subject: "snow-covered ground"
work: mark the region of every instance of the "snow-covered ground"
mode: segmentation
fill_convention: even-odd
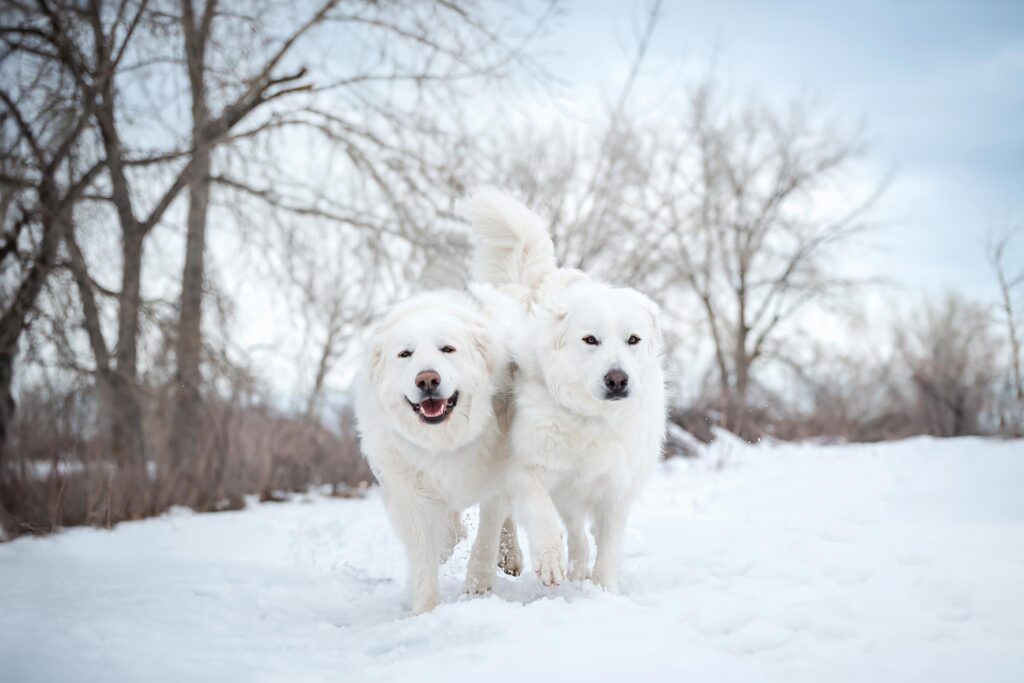
[[[606,595],[588,584],[546,590],[533,575],[499,579],[493,596],[469,598],[458,595],[469,545],[465,541],[442,571],[444,604],[431,614],[407,618],[403,556],[375,492],[363,501],[315,498],[212,515],[174,514],[105,531],[82,529],[0,545],[0,681],[46,681],[488,681],[636,681],[1024,681],[1024,442],[918,439],[888,445],[833,446],[791,445],[749,447],[722,439],[696,462],[671,462],[659,471],[630,521],[621,596]]]

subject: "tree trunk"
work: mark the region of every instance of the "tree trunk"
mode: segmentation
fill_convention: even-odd
[[[192,478],[196,473],[196,459],[201,408],[201,378],[200,369],[202,346],[201,327],[205,240],[209,198],[210,150],[204,147],[195,151],[194,170],[189,186],[189,205],[187,221],[187,235],[176,352],[176,393],[171,438],[171,446],[173,461],[181,481],[179,492],[186,500],[191,496]]]
[[[133,383],[137,382],[137,360],[138,336],[141,301],[141,278],[144,232],[134,226],[124,231],[122,242],[123,269],[118,318],[118,344],[116,352],[116,368],[125,379]]]
[[[744,439],[748,438],[747,430],[748,414],[747,398],[749,386],[749,363],[746,358],[737,358],[736,379],[733,401],[734,419],[733,432]]]
[[[201,403],[202,304],[205,242],[210,190],[211,144],[204,131],[209,121],[209,110],[206,99],[205,68],[205,53],[217,5],[216,0],[207,0],[201,19],[197,23],[192,0],[182,0],[182,22],[186,67],[191,92],[192,138],[192,170],[188,186],[189,194],[186,243],[176,347],[176,391],[171,437],[171,452],[178,482],[175,494],[180,502],[197,505],[195,477],[200,476],[200,465],[197,461],[200,429]]]
[[[14,355],[13,350],[0,350],[0,468],[3,464],[3,450],[10,422],[13,417],[15,405],[11,389],[13,377]]]
[[[5,442],[10,420],[14,410],[14,403],[11,391],[11,385],[13,378],[14,362],[21,336],[25,329],[28,313],[33,308],[55,259],[60,237],[58,219],[54,218],[45,222],[39,251],[28,273],[16,292],[10,306],[0,318],[0,453]]]
[[[730,402],[731,412],[729,429],[739,437],[746,439],[747,405],[747,394],[749,382],[749,373],[750,357],[747,348],[750,331],[746,309],[747,299],[746,272],[742,264],[738,267],[740,281],[735,291],[737,303],[737,323],[735,345],[733,352],[734,389]]]
[[[144,466],[147,461],[145,440],[143,430],[143,413],[135,385],[114,370],[98,373],[97,381],[101,403],[107,422],[112,454],[115,460],[124,467]]]
[[[15,405],[11,391],[11,385],[13,377],[14,354],[3,349],[0,353],[0,540],[5,540],[17,535],[17,526],[15,518],[8,510],[5,500],[7,496],[6,465],[4,454],[7,434],[10,422],[13,416]]]
[[[137,356],[140,312],[141,308],[141,278],[144,232],[134,226],[123,233],[122,246],[123,267],[121,293],[118,314],[118,342],[115,357],[115,368],[99,381],[107,383],[106,391],[110,401],[107,405],[112,451],[117,461],[125,466],[144,466],[148,458],[143,432],[142,409],[137,389],[138,381]]]
[[[0,535],[13,535],[18,532],[14,527],[14,521],[4,502],[6,486],[6,464],[4,456],[7,438],[15,407],[12,390],[15,360],[21,336],[26,328],[28,312],[32,310],[55,260],[60,239],[60,222],[63,216],[48,216],[43,223],[43,231],[39,251],[28,273],[14,294],[12,303],[0,318]],[[41,191],[41,199],[52,201],[53,192]]]

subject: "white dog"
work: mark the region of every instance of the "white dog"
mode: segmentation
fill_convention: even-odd
[[[634,289],[612,287],[594,280],[579,271],[556,268],[552,243],[539,217],[513,198],[493,190],[483,190],[461,205],[462,214],[471,222],[480,238],[475,263],[476,278],[502,287],[524,304],[529,314],[514,356],[519,369],[516,379],[516,407],[510,433],[513,456],[509,482],[515,519],[526,527],[535,568],[546,585],[557,585],[566,574],[558,512],[568,532],[568,577],[574,581],[589,578],[612,593],[618,591],[621,548],[629,509],[659,458],[665,427],[665,389],[661,364],[662,342],[658,306]],[[590,518],[598,550],[591,575],[586,525]]]
[[[514,303],[488,287],[476,287],[471,295],[449,290],[419,295],[390,310],[374,332],[364,370],[358,382],[356,411],[364,454],[382,487],[386,508],[409,559],[414,613],[432,610],[438,603],[438,569],[462,534],[460,511],[480,501],[495,500],[486,507],[488,511],[507,510],[502,479],[508,456],[506,430],[509,418],[509,355],[502,323],[518,316]],[[505,517],[483,516],[471,555],[466,588],[470,593],[489,590],[499,552],[499,536],[507,552],[501,563],[507,573],[518,574],[519,553],[511,523],[502,524]]]

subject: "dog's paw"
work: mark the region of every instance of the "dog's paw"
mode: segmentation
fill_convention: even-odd
[[[436,608],[439,603],[439,596],[436,594],[420,597],[414,599],[414,600],[411,612],[411,616],[413,616],[429,612]]]
[[[521,576],[523,568],[523,558],[519,544],[515,525],[511,518],[507,518],[501,527],[498,563],[498,567],[506,574],[512,576]]]
[[[566,569],[560,552],[549,551],[541,554],[536,568],[536,572],[541,581],[545,586],[552,587],[558,586],[565,579]]]
[[[477,595],[489,593],[493,589],[494,577],[494,571],[489,567],[476,570],[471,568],[467,573],[467,576],[463,585],[463,593],[471,595]]]
[[[498,567],[506,574],[512,576],[520,576],[522,572],[522,555],[518,545],[514,545],[510,548],[506,548],[503,543],[498,560]]]
[[[595,571],[591,579],[594,584],[610,594],[619,594],[618,578],[600,573],[599,571]]]
[[[586,562],[570,562],[567,577],[570,581],[576,582],[580,582],[584,581],[590,577],[589,569]]]

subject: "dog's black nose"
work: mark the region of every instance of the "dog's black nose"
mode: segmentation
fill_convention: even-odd
[[[435,370],[426,370],[421,372],[416,376],[415,381],[416,386],[424,393],[428,393],[437,389],[441,382],[441,377]]]
[[[612,369],[604,377],[604,383],[609,393],[614,394],[620,394],[626,391],[629,379],[627,374],[623,371],[619,369]]]

